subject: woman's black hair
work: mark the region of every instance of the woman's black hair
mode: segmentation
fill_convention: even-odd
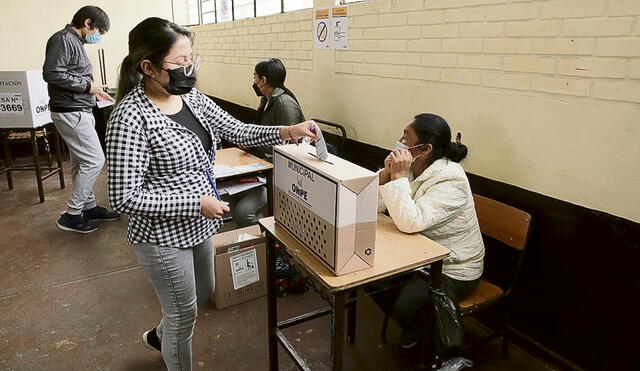
[[[117,90],[117,101],[121,100],[140,82],[143,73],[141,69],[140,65],[143,60],[148,60],[161,69],[162,61],[164,58],[181,35],[186,36],[193,40],[193,34],[187,29],[167,20],[155,17],[151,17],[144,20],[137,25],[130,31],[128,45],[129,53],[124,59],[121,65]]]
[[[441,117],[437,115],[428,113],[424,113],[415,116],[415,118],[411,125],[422,144],[431,144],[433,148],[431,156],[432,161],[445,157],[455,162],[460,162],[468,155],[468,148],[460,142],[461,134],[457,134],[455,143],[451,141],[451,130],[447,122]]]
[[[295,96],[284,84],[286,77],[286,69],[282,61],[277,58],[268,58],[257,63],[255,67],[255,73],[260,77],[265,77],[267,82],[270,86],[280,88],[284,90],[286,94],[290,96],[299,104],[298,100]]]
[[[91,22],[90,28],[97,28],[101,34],[108,32],[110,28],[110,21],[108,15],[100,8],[96,6],[84,6],[77,11],[73,17],[71,25],[76,28],[83,28],[85,19],[89,19]]]

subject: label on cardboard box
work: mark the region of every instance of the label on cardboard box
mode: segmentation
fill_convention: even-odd
[[[24,114],[23,98],[21,93],[0,93],[0,115],[11,116],[23,116]]]
[[[254,248],[240,254],[230,257],[231,271],[233,280],[234,290],[237,290],[243,287],[258,281],[259,279],[259,275],[256,251]]]
[[[274,177],[276,186],[305,206],[316,213],[327,222],[335,226],[336,218],[336,206],[326,199],[336,199],[338,184],[304,165],[283,155],[281,156],[276,156],[275,161],[276,176]]]

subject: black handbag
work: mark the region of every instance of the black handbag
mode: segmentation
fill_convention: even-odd
[[[442,359],[448,359],[462,352],[464,345],[464,333],[460,314],[456,306],[442,289],[432,289],[434,307],[435,321],[434,329],[433,333],[434,337],[434,343],[436,354]]]

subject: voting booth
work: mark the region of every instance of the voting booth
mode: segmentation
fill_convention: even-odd
[[[0,128],[25,128],[29,129],[36,128],[51,122],[51,116],[49,106],[49,98],[47,88],[47,84],[43,79],[41,70],[30,70],[26,71],[0,71]]]
[[[325,161],[318,159],[314,154],[317,150],[309,144],[274,146],[274,216],[276,223],[284,228],[331,270],[337,275],[341,275],[372,267],[374,262],[377,209],[378,181],[377,174],[333,155],[329,155]]]

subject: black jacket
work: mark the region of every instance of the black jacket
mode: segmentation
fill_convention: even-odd
[[[92,74],[93,70],[83,45],[85,41],[72,29],[71,25],[67,25],[64,29],[52,35],[47,42],[45,60],[43,67],[43,78],[48,84],[49,101],[51,112],[69,112],[90,109],[96,104],[95,96],[89,93],[93,79]]]

